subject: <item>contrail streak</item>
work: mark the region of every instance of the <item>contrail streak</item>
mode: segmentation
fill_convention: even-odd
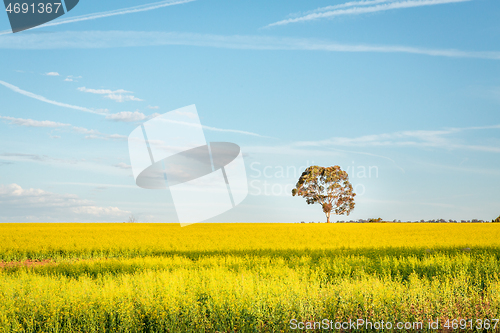
[[[23,90],[18,87],[8,83],[0,80],[0,84],[18,93],[31,98],[36,99],[43,102],[63,107],[77,110],[91,113],[96,114],[103,115],[103,114],[97,111],[83,107],[77,106],[72,105],[59,102],[50,100],[42,96]]]
[[[46,23],[36,27],[31,29],[54,26],[71,23],[102,18],[133,13],[148,11],[164,7],[182,4],[192,2],[197,0],[168,0],[149,4],[137,6],[121,9],[97,13],[90,14],[68,18],[69,19],[57,20],[52,22]],[[1,31],[0,34],[1,35],[12,33],[11,31]]]
[[[346,15],[355,15],[396,9],[418,7],[452,3],[467,2],[472,0],[409,0],[407,1],[402,1],[386,3],[368,7],[352,7],[354,2],[350,2],[340,5],[341,7],[332,6],[337,8],[346,7],[351,7],[353,8],[331,10],[329,11],[323,12],[321,8],[310,14],[300,17],[283,20],[267,25],[266,27],[278,26],[293,23],[309,21],[324,18]],[[361,6],[365,6],[369,1],[365,2],[360,2]],[[377,1],[373,1],[374,4],[379,2]]]

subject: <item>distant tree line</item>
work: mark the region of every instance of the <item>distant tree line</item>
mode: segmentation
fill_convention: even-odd
[[[371,218],[367,219],[349,220],[344,221],[344,220],[335,223],[489,223],[494,222],[500,223],[500,216],[491,222],[487,221],[475,219],[469,220],[448,220],[440,219],[434,220],[406,221],[397,220],[387,221],[381,219],[383,218]],[[302,221],[299,223],[307,223]],[[313,221],[312,221],[310,223],[317,223]],[[317,222],[318,224],[322,222]]]

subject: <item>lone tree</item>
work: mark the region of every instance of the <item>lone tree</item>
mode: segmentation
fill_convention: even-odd
[[[330,167],[326,167],[312,166],[307,168],[302,174],[292,192],[293,196],[297,195],[305,198],[308,205],[318,203],[322,205],[322,208],[327,218],[327,223],[330,223],[330,216],[332,211],[337,215],[349,214],[355,205],[354,200],[355,194],[352,186],[348,179],[348,174],[337,165]]]
[[[130,215],[127,221],[127,223],[136,223],[138,222],[137,218],[133,215]]]

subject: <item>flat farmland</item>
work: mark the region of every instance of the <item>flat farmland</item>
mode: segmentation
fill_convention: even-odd
[[[327,319],[332,323],[341,323],[360,319],[398,323],[425,323],[438,320],[442,330],[447,320],[457,320],[458,325],[465,320],[493,320],[500,317],[500,224],[491,223],[469,224],[407,224],[403,223],[335,224],[197,224],[182,228],[174,224],[0,224],[0,332],[292,332],[295,324],[312,325]],[[307,331],[325,331],[317,326]]]

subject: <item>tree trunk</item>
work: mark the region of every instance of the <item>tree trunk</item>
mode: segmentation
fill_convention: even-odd
[[[327,223],[330,223],[330,213],[326,214],[327,219]]]

